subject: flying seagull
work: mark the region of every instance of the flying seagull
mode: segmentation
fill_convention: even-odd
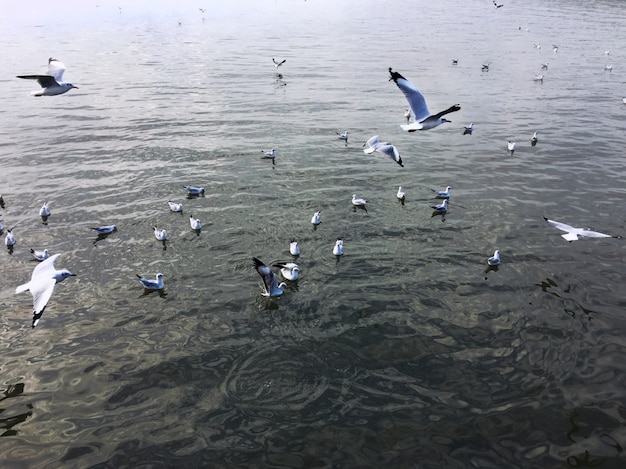
[[[63,82],[62,78],[66,68],[64,64],[56,59],[50,58],[48,62],[48,73],[45,75],[19,75],[18,78],[36,80],[43,89],[42,91],[36,91],[32,93],[35,96],[50,96],[63,94],[73,88],[79,88],[68,82]]]
[[[264,287],[263,296],[271,297],[283,295],[284,288],[287,286],[285,282],[278,283],[278,276],[266,265],[261,261],[255,257],[253,257],[254,266],[257,272],[263,280]]]
[[[373,153],[375,150],[388,156],[402,167],[404,166],[402,160],[398,151],[395,146],[388,142],[380,142],[377,134],[368,140],[362,147],[368,147],[363,149],[364,153],[369,154]]]
[[[275,68],[277,68],[283,65],[286,61],[286,59],[283,60],[279,62],[276,61],[275,58],[272,58],[272,60],[274,64]]]
[[[560,235],[565,239],[570,242],[577,240],[579,236],[594,238],[619,238],[622,236],[614,236],[594,231],[589,230],[584,228],[576,228],[566,224],[551,220],[544,216],[544,218],[549,224],[558,229],[566,232],[566,234]]]
[[[417,130],[426,130],[434,128],[445,122],[452,122],[442,117],[445,115],[457,111],[461,109],[460,105],[456,104],[445,110],[433,115],[430,115],[425,99],[419,90],[399,73],[392,71],[391,66],[389,69],[390,77],[390,81],[393,80],[406,97],[415,118],[415,122],[407,125],[401,125],[402,129],[409,132],[413,132]]]

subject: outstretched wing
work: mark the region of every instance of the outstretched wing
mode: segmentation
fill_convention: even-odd
[[[594,231],[588,230],[582,230],[579,234],[586,237],[597,238],[609,238],[614,236]]]
[[[445,115],[454,112],[459,111],[461,108],[459,104],[455,104],[449,108],[434,115],[430,117],[436,120]]]
[[[390,79],[394,81],[398,87],[403,93],[409,104],[414,115],[416,121],[419,121],[429,116],[430,114],[424,97],[418,89],[410,82],[397,72],[393,72],[390,67],[389,69],[391,77]]]
[[[26,79],[32,79],[37,81],[42,88],[46,88],[59,85],[53,76],[45,75],[22,75],[16,77]]]
[[[253,257],[253,260],[255,268],[262,279],[264,284],[265,293],[268,297],[275,288],[277,283],[276,279],[276,275],[272,272],[270,268],[257,258]]]
[[[552,220],[549,219],[545,217],[543,218],[552,226],[560,230],[565,231],[569,233],[575,232],[576,228],[566,224]]]
[[[364,146],[368,146],[363,150],[366,154],[370,154],[377,150],[376,149],[376,148],[379,144],[379,138],[377,134],[369,139],[368,140]]]
[[[52,76],[58,81],[56,82],[61,82],[66,68],[64,64],[56,59],[50,58],[48,65],[48,75]]]

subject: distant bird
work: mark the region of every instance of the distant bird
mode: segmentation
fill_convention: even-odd
[[[535,74],[534,77],[534,81],[538,81],[543,82],[544,76],[543,74]]]
[[[168,200],[168,204],[172,212],[182,212],[183,210],[183,205],[179,203],[171,202],[173,201]]]
[[[446,199],[450,197],[452,188],[451,186],[447,186],[445,190],[439,190],[431,189],[431,190],[434,194],[436,198]]]
[[[157,226],[154,226],[154,234],[156,239],[160,241],[165,241],[167,238],[167,233],[165,229],[158,229]]]
[[[275,58],[272,58],[272,60],[274,64],[275,68],[277,68],[283,65],[286,61],[286,59],[283,60],[279,62],[276,61]]]
[[[406,117],[407,125],[410,121],[411,117],[411,111],[410,109],[406,109],[404,115],[405,119]]]
[[[487,262],[489,266],[496,266],[500,265],[501,261],[500,256],[500,251],[496,249],[493,256],[488,258]]]
[[[541,68],[543,70],[548,70],[548,67],[549,63],[542,63]]]
[[[300,270],[298,264],[291,262],[285,263],[277,263],[272,266],[280,268],[280,272],[283,277],[287,280],[291,281],[295,281],[298,279]]]
[[[49,208],[48,206],[48,202],[44,202],[42,206],[39,211],[39,215],[42,217],[49,217],[51,213]]]
[[[50,58],[48,62],[48,70],[46,75],[21,75],[16,77],[26,79],[35,79],[43,89],[42,91],[37,91],[30,93],[36,96],[50,96],[63,94],[73,88],[79,89],[71,83],[62,81],[63,75],[66,69],[65,65],[56,59]]]
[[[553,44],[552,46],[554,53],[557,53],[559,48],[559,45]]]
[[[500,8],[504,6],[503,4],[497,4],[495,0],[493,0],[493,3],[496,9]]]
[[[435,212],[443,213],[447,211],[448,207],[448,200],[447,198],[443,200],[441,204],[439,204],[431,206],[431,208],[433,208]]]
[[[48,249],[44,249],[43,251],[37,251],[31,248],[30,251],[36,260],[40,261],[44,261],[45,260],[49,257],[49,253]]]
[[[610,51],[608,50],[606,50],[605,49],[604,54],[608,56],[609,54],[610,56]]]
[[[481,70],[484,71],[489,71],[489,63],[484,63],[483,65],[482,63],[482,67]]]
[[[18,294],[29,289],[33,297],[33,313],[32,328],[36,327],[50,299],[54,289],[54,286],[70,276],[76,276],[66,269],[58,270],[54,268],[54,263],[61,254],[54,254],[43,261],[34,268],[30,281],[17,287],[15,293]]]
[[[470,124],[464,127],[464,130],[463,135],[468,135],[466,134],[472,135],[473,129],[473,123],[470,123]]]
[[[537,133],[536,130],[533,134],[533,136],[531,138],[531,144],[533,147],[537,145],[538,139]]]
[[[353,193],[351,202],[353,206],[358,207],[365,207],[367,202],[366,200],[361,198],[357,198],[356,194],[354,194]]]
[[[626,97],[624,97],[623,100],[623,104],[626,104]]]
[[[311,220],[311,223],[314,225],[319,225],[321,222],[321,217],[320,215],[321,211],[316,211],[313,216]]]
[[[287,284],[283,282],[279,283],[278,276],[267,266],[261,261],[255,257],[253,257],[254,266],[257,272],[263,281],[263,288],[264,286],[263,296],[273,297],[282,295],[284,290],[287,286]]]
[[[206,9],[204,8],[200,8],[198,9],[202,12],[200,13],[205,13]]]
[[[94,228],[90,228],[98,233],[98,234],[103,235],[109,234],[115,231],[117,231],[117,229],[116,225],[105,225],[107,226],[92,227]]]
[[[137,277],[145,289],[154,291],[157,290],[161,290],[164,288],[163,273],[156,273],[156,279],[154,280],[142,277],[140,275],[136,274]]]
[[[458,65],[458,59],[452,59],[452,65]]]
[[[399,152],[395,146],[388,142],[380,142],[377,134],[368,140],[362,147],[368,147],[363,149],[364,153],[369,154],[373,153],[375,151],[379,152],[388,156],[394,161],[402,167],[404,166]]]
[[[604,70],[607,71],[611,72],[613,68],[613,65],[611,64],[606,64]]]
[[[622,236],[614,236],[594,231],[584,228],[576,228],[566,224],[551,220],[544,216],[544,220],[552,226],[562,231],[566,231],[566,234],[560,235],[565,239],[570,242],[577,240],[579,236],[594,238],[619,238]]]
[[[507,147],[510,152],[510,153],[512,156],[515,150],[515,146],[516,146],[515,142],[508,140],[507,143]]]
[[[262,158],[272,160],[273,165],[275,161],[275,150],[273,147],[271,150],[267,151],[261,150],[261,151],[263,154]]]
[[[541,45],[540,43],[536,43],[532,45],[537,49],[541,49]]]
[[[336,132],[338,136],[338,138],[345,141],[346,147],[348,143],[349,133],[346,129],[346,131],[342,133]]]
[[[193,215],[190,215],[189,221],[190,219],[190,225],[193,230],[197,231],[201,230],[202,226],[202,225],[199,219],[193,217]]]
[[[402,129],[409,132],[413,132],[419,130],[428,130],[450,121],[442,117],[443,116],[461,109],[460,105],[456,104],[445,110],[433,115],[430,115],[425,99],[421,92],[398,72],[394,72],[389,66],[390,80],[393,80],[405,96],[410,106],[412,112],[415,118],[415,122],[411,124],[401,125]]]
[[[300,255],[300,247],[298,246],[298,242],[294,240],[292,240],[289,247],[290,253],[292,256],[296,256]]]
[[[12,229],[7,229],[7,232],[4,240],[5,244],[8,248],[12,248],[16,243],[16,239],[12,231]]]
[[[396,195],[399,200],[404,201],[405,199],[405,193],[402,188],[402,186],[399,186],[398,190]]]
[[[189,196],[190,195],[202,195],[205,193],[205,189],[203,187],[187,186],[183,186],[186,190]]]
[[[343,249],[343,240],[341,239],[337,239],[334,247],[333,248],[333,254],[336,256],[340,256],[344,254]]]

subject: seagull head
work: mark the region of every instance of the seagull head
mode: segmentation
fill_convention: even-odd
[[[68,270],[64,269],[55,275],[55,276],[57,283],[58,283],[71,276],[75,276],[77,275],[72,273]]]

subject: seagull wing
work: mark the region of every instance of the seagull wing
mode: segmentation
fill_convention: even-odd
[[[366,154],[370,154],[376,151],[378,145],[380,144],[378,135],[376,135],[372,137],[366,142],[365,146],[367,146],[368,147],[363,150]]]
[[[270,268],[257,258],[253,258],[255,268],[262,279],[264,284],[265,293],[270,296],[273,291],[277,288],[277,284],[276,275],[272,272]]]
[[[388,156],[402,167],[403,165],[400,155],[396,147],[386,142],[378,145],[376,150]]]
[[[65,65],[61,62],[55,59],[50,59],[48,66],[48,75],[49,75],[55,78],[57,82],[62,82],[63,75],[66,69]]]
[[[424,120],[432,119],[431,118],[436,120],[445,115],[460,110],[461,108],[459,104],[455,104],[449,108],[434,115]]]
[[[35,281],[31,281],[30,291],[33,297],[33,313],[36,314],[42,313],[51,297],[56,283],[56,279],[52,277],[48,278],[44,277],[40,277]]]
[[[61,253],[58,253],[51,256],[36,266],[33,271],[31,278],[31,282],[35,281],[36,279],[48,277],[53,278],[55,271],[54,263]]]
[[[583,229],[578,234],[582,236],[594,238],[609,238],[614,236],[594,231]]]
[[[47,88],[53,86],[58,86],[57,82],[53,76],[45,75],[22,75],[16,77],[26,79],[32,79],[37,81],[42,88]]]
[[[408,102],[415,117],[416,122],[422,120],[430,115],[425,99],[421,92],[410,82],[397,72],[391,72],[392,74],[391,78],[403,93]]]
[[[569,233],[574,233],[578,230],[577,229],[569,225],[563,223],[548,219],[545,216],[544,218],[549,224],[558,229]]]

